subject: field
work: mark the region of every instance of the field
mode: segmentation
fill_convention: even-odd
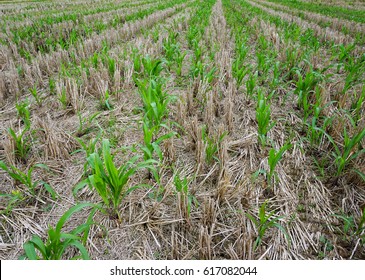
[[[0,259],[9,259],[194,259],[365,259],[365,1],[329,0],[324,1],[294,0],[93,0],[28,1],[0,1]]]

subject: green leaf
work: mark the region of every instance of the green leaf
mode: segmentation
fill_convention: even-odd
[[[60,233],[63,226],[66,221],[75,213],[81,210],[86,207],[92,207],[95,205],[91,203],[80,203],[82,204],[78,204],[72,207],[67,211],[63,214],[56,226],[56,232]]]
[[[37,260],[38,258],[37,254],[36,253],[35,248],[33,244],[34,243],[28,242],[26,242],[23,246],[24,252],[25,250],[26,257],[30,260]]]

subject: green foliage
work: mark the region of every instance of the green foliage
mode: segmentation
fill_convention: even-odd
[[[30,103],[28,99],[24,100],[26,101],[21,102],[17,102],[15,106],[16,106],[17,111],[18,115],[23,122],[26,128],[26,129],[30,129],[31,123],[30,118],[30,114],[29,107]]]
[[[92,130],[92,126],[93,120],[97,118],[100,114],[100,112],[96,112],[90,116],[83,118],[81,114],[81,112],[77,112],[77,113],[79,120],[79,127],[77,131],[77,135],[80,136],[82,136],[88,133]]]
[[[212,164],[214,160],[219,161],[218,157],[217,159],[217,154],[219,150],[221,144],[227,134],[227,132],[222,133],[222,134],[217,137],[209,137],[209,136],[206,130],[206,126],[205,125],[202,129],[202,138],[203,142],[205,145],[205,159],[207,163],[208,164]]]
[[[255,74],[250,74],[249,77],[246,82],[246,87],[247,93],[249,96],[253,96],[255,87],[256,87],[257,81],[257,75]]]
[[[260,90],[258,93],[258,98],[256,110],[256,120],[258,124],[258,138],[259,142],[263,147],[266,145],[267,141],[267,134],[275,124],[275,123],[271,121],[271,114],[270,105],[267,101],[266,97],[264,95]]]
[[[35,167],[36,168],[41,168],[47,170],[49,170],[47,166],[43,164],[37,164],[29,168],[27,172],[26,173],[24,172],[12,165],[11,164],[9,168],[3,161],[0,161],[0,168],[7,172],[9,176],[13,178],[14,179],[16,184],[23,184],[27,188],[26,190],[33,196],[37,196],[36,189],[39,186],[43,186],[47,192],[49,192],[54,199],[57,195],[53,188],[48,184],[42,181],[33,181],[32,177],[32,173]]]
[[[57,97],[62,106],[63,109],[67,109],[67,108],[69,104],[69,102],[66,91],[66,88],[62,88],[61,92],[57,95]]]
[[[258,232],[258,235],[255,241],[254,246],[255,251],[261,244],[264,236],[268,229],[275,227],[282,231],[286,238],[288,242],[290,242],[290,238],[286,231],[278,221],[284,217],[280,216],[277,217],[273,215],[275,215],[275,211],[267,212],[266,208],[267,206],[268,201],[266,201],[259,207],[258,219],[247,212],[246,215],[253,223],[255,225]]]
[[[342,148],[338,145],[330,135],[322,131],[330,141],[334,149],[333,153],[332,153],[335,159],[335,163],[337,167],[337,171],[336,175],[338,176],[342,174],[347,166],[360,155],[365,152],[365,148],[361,148],[361,142],[365,135],[365,128],[364,128],[353,135],[352,139],[345,128],[344,129],[343,136],[344,140]]]
[[[110,151],[109,139],[104,139],[102,142],[102,152],[103,160],[98,153],[93,153],[88,156],[87,161],[92,173],[88,178],[77,185],[74,189],[74,194],[76,194],[78,190],[87,184],[98,193],[107,207],[111,207],[115,214],[119,215],[118,208],[124,197],[134,190],[142,186],[143,185],[131,186],[133,187],[128,186],[128,182],[131,176],[132,176],[136,173],[138,169],[145,168],[152,170],[154,170],[155,161],[150,160],[137,163],[139,156],[135,156],[125,163],[120,165],[120,167],[116,167],[116,165]]]
[[[47,240],[43,241],[38,235],[34,235],[30,240],[26,242],[23,246],[25,253],[20,259],[39,260],[61,260],[67,251],[67,249],[73,247],[79,251],[80,255],[76,255],[71,259],[82,259],[86,260],[90,258],[85,247],[89,231],[93,221],[93,216],[98,208],[98,206],[90,203],[81,203],[83,204],[78,204],[72,207],[62,215],[55,228],[51,227],[48,230],[48,235]],[[67,233],[61,231],[64,225],[70,217],[81,210],[86,207],[93,207],[93,209],[89,215],[86,222]]]
[[[192,204],[198,205],[198,202],[195,196],[192,195],[189,191],[189,185],[190,183],[187,177],[185,177],[182,179],[181,179],[179,174],[175,174],[174,179],[174,183],[176,191],[176,192],[180,193],[183,199],[185,198],[186,204],[186,212],[189,218],[190,216]]]
[[[244,78],[252,69],[248,66],[246,66],[242,65],[242,62],[238,59],[237,59],[233,62],[232,67],[232,71],[233,75],[236,79],[237,89],[241,86]],[[249,90],[248,88],[247,91]]]
[[[106,90],[104,94],[101,94],[100,98],[99,103],[101,110],[112,110],[113,108],[113,107],[109,100],[110,99],[110,95],[108,90]]]
[[[17,135],[13,129],[11,128],[8,129],[9,134],[12,138],[14,143],[14,151],[15,157],[19,159],[24,162],[26,161],[29,152],[31,147],[31,140],[27,133],[29,131],[29,127],[27,127],[24,129]]]
[[[43,99],[40,92],[37,89],[35,85],[33,88],[29,89],[29,90],[31,94],[35,99],[38,106],[42,106]]]
[[[177,133],[171,132],[158,137],[157,139],[154,139],[157,134],[159,127],[153,126],[152,127],[148,125],[148,121],[144,121],[143,124],[144,144],[141,148],[144,154],[144,160],[149,160],[154,158],[152,154],[156,153],[162,162],[163,156],[162,152],[159,146],[162,142],[163,141],[172,137]]]
[[[163,70],[163,61],[160,59],[154,59],[147,55],[147,56],[142,58],[142,63],[145,75],[147,76],[145,77],[154,78],[159,77],[161,73]]]
[[[143,109],[145,114],[144,118],[150,126],[155,127],[159,127],[165,125],[164,119],[168,114],[168,105],[175,97],[166,93],[162,88],[163,85],[157,80],[138,80],[138,89],[143,102]]]
[[[275,148],[270,149],[269,154],[268,160],[269,168],[269,172],[267,175],[267,180],[270,185],[271,180],[273,176],[276,172],[275,169],[278,163],[281,159],[283,155],[285,152],[286,151],[292,147],[292,145],[290,144],[286,144],[277,151],[276,150]]]
[[[6,208],[0,211],[0,214],[2,214],[8,215],[12,212],[13,208],[17,206],[19,203],[25,199],[25,197],[21,191],[19,190],[12,190],[10,194],[0,193],[0,198],[4,198],[4,201],[7,201],[3,204],[5,205],[6,203]]]

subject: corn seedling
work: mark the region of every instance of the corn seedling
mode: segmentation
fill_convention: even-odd
[[[285,236],[288,242],[290,242],[290,240],[289,236],[286,231],[280,223],[277,222],[284,217],[280,216],[273,216],[275,215],[275,211],[267,212],[267,208],[266,210],[268,200],[267,202],[266,200],[259,208],[258,219],[249,213],[246,213],[246,215],[253,223],[255,225],[258,232],[258,235],[255,241],[254,246],[254,250],[256,250],[261,244],[264,236],[268,229],[275,227],[279,229]]]
[[[100,139],[102,134],[102,130],[101,129],[96,138],[94,138],[90,139],[87,143],[85,140],[85,142],[80,138],[76,138],[77,141],[80,145],[81,147],[82,148],[77,150],[72,153],[73,154],[80,152],[85,152],[87,158],[92,154],[98,152],[100,153],[98,149],[96,147]],[[85,161],[84,168],[84,175],[87,174],[88,167],[88,163],[86,162]]]
[[[175,60],[177,64],[176,74],[179,76],[181,76],[182,72],[182,68],[184,59],[187,53],[185,52],[187,51],[182,52],[179,50],[177,50]]]
[[[176,174],[174,177],[174,183],[177,194],[179,192],[182,199],[183,202],[184,200],[184,208],[186,208],[187,219],[188,218],[190,217],[191,209],[192,205],[198,205],[198,201],[197,201],[196,197],[191,194],[190,193],[188,188],[190,183],[188,179],[185,176],[182,180],[179,175],[180,174]]]
[[[142,66],[141,56],[138,51],[138,49],[133,49],[132,53],[132,57],[134,69],[134,72],[137,73],[137,74],[141,72]]]
[[[30,113],[29,108],[28,108],[30,104],[28,100],[28,99],[22,102],[16,103],[16,109],[19,117],[25,125],[26,129],[29,129],[31,125],[30,117]]]
[[[153,126],[148,125],[148,121],[144,121],[143,124],[144,141],[144,145],[141,148],[144,154],[144,160],[146,161],[154,158],[153,157],[154,152],[156,153],[160,160],[161,162],[163,158],[163,155],[161,150],[159,146],[162,142],[163,141],[172,137],[176,134],[175,132],[171,132],[161,136],[156,139],[154,139],[158,133],[159,129],[159,127]]]
[[[145,117],[149,124],[153,127],[159,127],[164,124],[164,119],[168,113],[168,106],[169,102],[175,98],[162,90],[162,84],[155,80],[138,80],[138,86],[139,92],[143,102],[143,109],[145,113]]]
[[[344,137],[344,141],[342,149],[338,145],[331,136],[321,129],[316,128],[319,130],[326,136],[331,143],[334,149],[333,153],[332,153],[335,159],[335,163],[337,167],[337,171],[336,175],[339,176],[351,162],[357,158],[361,154],[365,152],[365,148],[361,148],[361,142],[365,135],[365,128],[364,128],[358,132],[351,138],[347,131],[345,127],[343,137]]]
[[[128,182],[131,176],[132,176],[136,173],[138,169],[145,168],[151,170],[155,170],[153,165],[157,162],[150,160],[136,163],[140,156],[134,156],[128,161],[117,168],[113,160],[110,150],[109,139],[104,139],[102,142],[102,150],[103,160],[98,153],[93,153],[86,159],[91,170],[91,174],[88,178],[77,185],[74,189],[74,194],[76,194],[78,190],[88,184],[91,188],[96,190],[102,199],[106,206],[112,208],[113,213],[120,219],[118,208],[124,197],[134,190],[142,186],[143,185],[138,185],[131,187],[128,186]]]
[[[98,208],[96,205],[89,203],[81,203],[83,204],[78,204],[72,207],[62,215],[55,227],[50,227],[48,230],[48,235],[47,240],[43,241],[38,235],[34,235],[30,240],[26,242],[23,246],[25,253],[20,259],[39,260],[61,260],[69,248],[73,247],[79,251],[80,255],[76,255],[71,259],[83,259],[85,260],[90,259],[86,248],[85,247],[90,228],[93,223],[93,216]],[[87,207],[93,207],[93,208],[85,223],[66,233],[61,231],[64,225],[71,216]]]
[[[361,239],[362,243],[364,243],[365,241],[365,232],[364,234],[365,228],[365,207],[362,211],[362,214],[357,224],[356,220],[353,216],[349,216],[343,213],[341,214],[334,214],[334,216],[343,221],[343,233],[346,239],[349,237],[357,237]]]
[[[365,101],[365,85],[359,95],[360,96],[355,95],[356,99],[354,100],[357,100],[353,102],[351,106],[352,114],[355,123],[357,126],[357,124],[361,118],[362,117],[361,110]]]
[[[29,128],[27,127],[21,131],[18,135],[15,132],[12,128],[9,128],[8,132],[12,139],[14,143],[14,151],[15,157],[19,159],[24,162],[26,161],[29,152],[31,147],[31,142],[29,138],[26,134],[29,130]]]
[[[145,75],[150,78],[158,78],[163,70],[163,61],[159,59],[154,59],[147,55],[146,57],[142,58],[142,63],[144,70]]]
[[[54,95],[56,92],[56,82],[53,78],[49,78],[49,90],[51,95]]]
[[[220,145],[224,138],[227,134],[227,132],[222,133],[216,140],[215,137],[209,137],[206,126],[205,125],[202,129],[202,138],[203,142],[205,145],[205,159],[208,165],[209,164],[213,163],[213,160],[219,161],[218,157],[217,156],[218,150],[219,152]]]
[[[275,124],[276,123],[271,121],[271,114],[270,105],[267,101],[266,97],[264,95],[260,90],[258,93],[258,98],[256,110],[256,120],[258,124],[258,139],[260,143],[263,147],[266,145],[267,141],[267,134]]]
[[[36,168],[41,168],[47,170],[49,170],[47,166],[43,164],[37,164],[29,168],[27,172],[26,173],[24,172],[12,165],[11,164],[9,168],[3,161],[0,161],[0,168],[7,172],[10,177],[14,179],[15,183],[15,185],[22,184],[26,186],[26,190],[33,196],[37,195],[36,191],[38,186],[43,186],[48,193],[55,199],[57,195],[57,194],[51,186],[45,182],[41,181],[33,181],[32,176],[33,170]]]
[[[79,127],[76,133],[77,133],[77,136],[82,136],[88,133],[92,130],[92,124],[93,120],[99,116],[101,112],[97,112],[88,117],[84,118],[82,117],[81,112],[79,112],[77,113],[79,120]]]
[[[270,185],[272,177],[275,175],[276,177],[276,173],[275,169],[278,163],[281,159],[283,155],[285,152],[286,151],[292,147],[292,145],[290,144],[286,144],[277,151],[276,150],[275,148],[270,149],[269,154],[268,161],[269,167],[269,171],[267,175],[267,180],[269,185]]]
[[[9,215],[12,211],[14,207],[24,200],[25,196],[24,197],[23,193],[18,190],[12,190],[10,194],[0,194],[0,198],[7,200],[7,203],[5,208],[2,207],[1,211],[0,209],[0,214],[2,214]]]
[[[33,88],[29,89],[29,90],[31,94],[35,99],[38,106],[42,106],[42,103],[43,99],[40,92],[37,89],[35,85]]]
[[[238,59],[237,59],[233,62],[232,67],[232,71],[234,78],[235,76],[237,87],[237,89],[241,86],[244,78],[251,70],[251,68],[247,66],[243,66],[240,60]]]
[[[207,84],[211,84],[215,77],[216,77],[216,76],[215,72],[216,74],[217,69],[216,67],[212,67],[209,71],[207,66],[205,66],[204,69],[203,76],[201,78],[203,81],[209,83]]]
[[[101,94],[99,102],[100,108],[102,110],[112,110],[113,108],[113,107],[110,102],[109,99],[110,99],[110,95],[108,90],[106,90],[104,94]]]
[[[257,76],[256,74],[252,74],[250,75],[249,76],[249,77],[246,82],[246,89],[247,93],[249,96],[253,96],[255,87],[256,87],[257,80]]]
[[[57,97],[59,102],[61,103],[63,109],[67,109],[67,108],[69,104],[69,102],[66,91],[66,88],[62,88],[62,89],[59,93]]]

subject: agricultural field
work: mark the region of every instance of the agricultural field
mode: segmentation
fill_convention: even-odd
[[[28,1],[0,1],[0,259],[7,259],[211,259],[365,259],[365,1],[245,0],[92,0]]]

